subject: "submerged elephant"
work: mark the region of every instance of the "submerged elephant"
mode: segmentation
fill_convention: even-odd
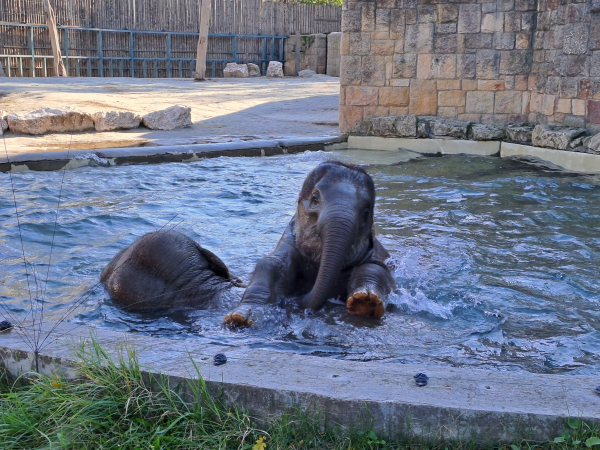
[[[240,281],[230,274],[225,264],[213,253],[203,248],[190,238],[174,230],[160,231],[146,234],[138,239],[131,245],[117,254],[102,271],[100,280],[106,287],[112,299],[127,310],[143,312],[188,307],[199,308],[204,306],[217,294],[222,290],[233,285],[240,285]]]
[[[252,308],[274,302],[279,298],[296,296],[300,307],[315,310],[323,306],[328,298],[346,298],[348,312],[379,318],[385,313],[385,298],[395,285],[385,261],[390,256],[374,236],[373,221],[375,190],[372,178],[362,168],[341,162],[327,162],[321,164],[310,173],[304,183],[297,202],[297,210],[274,251],[259,261],[239,305],[226,315],[224,322],[234,325],[252,325]],[[220,290],[236,282],[220,259],[180,233],[170,231],[147,234],[114,257],[100,277],[113,299],[127,307],[140,310],[150,310],[186,306],[203,306]]]

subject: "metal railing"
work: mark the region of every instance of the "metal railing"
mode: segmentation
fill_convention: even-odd
[[[100,76],[135,77],[137,72],[145,78],[153,70],[155,78],[159,78],[159,63],[166,62],[166,78],[172,78],[175,72],[180,78],[191,76],[195,65],[195,58],[173,56],[171,38],[175,36],[190,36],[197,37],[199,33],[184,32],[150,31],[74,27],[57,25],[62,38],[63,63],[68,74],[72,72],[78,77],[84,72],[84,76],[92,77],[93,72]],[[284,41],[288,36],[270,35],[241,35],[221,33],[209,33],[209,38],[232,38],[231,58],[207,58],[207,71],[211,77],[217,77],[217,64],[223,66],[229,62],[242,62],[238,54],[238,42],[243,39],[260,39],[262,54],[260,58],[251,58],[243,61],[259,65],[264,75],[269,61],[277,61],[284,62]],[[34,28],[48,29],[46,25],[12,23],[0,21],[0,26],[11,27],[22,27],[27,29],[28,45],[26,54],[9,54],[0,45],[0,61],[8,63],[1,66],[8,77],[24,77],[24,70],[28,69],[34,78],[37,68],[41,70],[44,77],[48,76],[48,70],[53,70],[53,56],[36,54],[34,39]],[[95,51],[97,56],[86,56],[70,55],[69,40],[69,31],[97,32],[97,44],[95,49],[86,49],[86,51]],[[137,35],[160,35],[166,37],[165,50],[152,48],[152,52],[162,52],[164,57],[148,56],[150,57],[139,56],[135,54],[145,50],[135,50],[133,38]],[[103,33],[121,33],[129,35],[129,43],[128,56],[106,56],[103,50]],[[42,60],[41,68],[36,67],[36,60]],[[136,61],[141,61],[141,68],[136,69]],[[91,67],[93,60],[97,62],[95,70]],[[29,63],[24,67],[24,59]],[[128,52],[120,48],[119,52]]]

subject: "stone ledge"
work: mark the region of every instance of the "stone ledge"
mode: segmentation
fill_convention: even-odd
[[[600,173],[600,155],[551,149],[520,144],[502,142],[500,150],[500,156],[504,158],[512,157],[529,158],[538,158],[570,171],[585,173]]]
[[[379,150],[396,151],[400,149],[405,149],[424,154],[468,154],[486,156],[492,156],[500,154],[500,141],[482,141],[460,140],[417,138],[402,138],[366,136],[348,136],[347,148],[352,148],[370,150]]]
[[[345,427],[372,426],[379,437],[394,438],[418,436],[430,439],[460,439],[480,442],[517,441],[525,438],[545,441],[561,435],[566,417],[578,417],[591,425],[600,422],[600,397],[593,392],[598,380],[592,376],[542,375],[523,372],[503,372],[429,365],[408,365],[379,362],[357,362],[230,346],[205,344],[193,339],[182,341],[90,328],[83,325],[73,332],[73,324],[58,325],[47,347],[40,354],[40,373],[58,372],[71,377],[75,377],[74,350],[93,333],[97,342],[113,357],[118,354],[124,341],[137,352],[142,367],[149,372],[162,372],[175,385],[197,377],[190,356],[194,359],[210,390],[227,404],[246,409],[257,419],[266,420],[279,416],[292,406],[307,410],[319,409],[327,423]],[[0,333],[0,363],[14,376],[30,371],[34,368],[34,354],[24,344],[17,329]],[[425,371],[429,377],[429,385],[417,388],[413,375]],[[223,351],[228,357],[228,363],[218,367],[212,366],[212,356]]]
[[[347,135],[327,137],[245,141],[208,144],[174,145],[150,147],[134,147],[46,152],[8,154],[8,158],[4,154],[0,154],[0,172],[28,170],[45,171],[51,170],[70,169],[91,165],[102,165],[193,161],[205,158],[224,156],[269,156],[302,152],[324,150],[326,146],[347,141]]]

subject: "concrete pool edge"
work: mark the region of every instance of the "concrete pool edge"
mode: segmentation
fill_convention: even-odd
[[[263,420],[278,416],[294,407],[309,411],[318,409],[326,423],[349,428],[371,425],[379,436],[390,438],[418,436],[427,439],[457,439],[484,442],[516,442],[524,438],[545,441],[561,435],[567,417],[577,417],[589,424],[600,424],[600,397],[593,392],[599,378],[590,376],[546,375],[427,365],[407,365],[395,363],[349,361],[279,352],[152,337],[133,333],[125,334],[113,331],[82,326],[73,331],[73,324],[62,324],[55,329],[47,347],[40,354],[40,372],[58,372],[71,377],[75,376],[76,349],[93,334],[99,344],[114,357],[126,346],[135,349],[141,364],[148,372],[165,374],[174,385],[197,377],[190,356],[194,359],[212,394],[220,396],[224,403],[245,409],[254,417]],[[21,338],[19,330],[0,332],[0,362],[14,377],[34,369],[34,355]],[[430,378],[427,386],[417,388],[413,376],[424,371]],[[223,351],[228,357],[227,364],[217,367],[212,365],[212,356]]]
[[[518,158],[526,162],[534,162],[541,161],[564,170],[581,173],[600,173],[600,155],[562,150],[558,150],[502,141],[482,141],[443,139],[360,136],[350,135],[346,144],[329,145],[328,149],[333,150],[345,148],[354,148],[358,149],[388,151],[408,150],[427,155],[455,155],[460,154],[484,156],[499,156],[505,158]]]
[[[45,152],[36,152],[9,154],[0,153],[0,172],[27,170],[45,171],[49,170],[72,169],[93,164],[104,165],[135,163],[152,163],[193,161],[208,157],[231,156],[239,156],[252,157],[299,153],[299,152],[324,150],[327,146],[345,142],[347,135],[310,138],[298,138],[240,141],[221,143],[178,145],[147,147],[131,147]]]
[[[456,155],[499,156],[505,158],[518,158],[528,162],[543,161],[564,170],[581,173],[600,173],[600,155],[550,149],[502,141],[480,141],[453,139],[407,138],[347,135],[311,138],[300,138],[242,141],[222,143],[96,149],[49,152],[22,153],[6,155],[0,154],[0,172],[27,170],[43,171],[48,170],[72,169],[90,165],[108,165],[195,161],[203,158],[225,156],[243,156],[248,157],[269,156],[321,150],[332,151],[350,149],[389,151],[407,150],[425,155]]]

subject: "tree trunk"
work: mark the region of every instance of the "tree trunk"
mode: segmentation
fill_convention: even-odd
[[[208,35],[211,0],[201,0],[200,15],[200,23],[199,38],[197,50],[197,57],[195,69],[196,69],[193,75],[194,80],[199,81],[205,80],[207,47],[208,43]]]
[[[49,0],[44,0],[44,11],[49,32],[53,56],[54,70],[55,76],[62,77],[66,77],[67,75],[62,59],[62,55],[61,53],[55,14],[50,4]],[[31,69],[35,71],[35,68]]]

